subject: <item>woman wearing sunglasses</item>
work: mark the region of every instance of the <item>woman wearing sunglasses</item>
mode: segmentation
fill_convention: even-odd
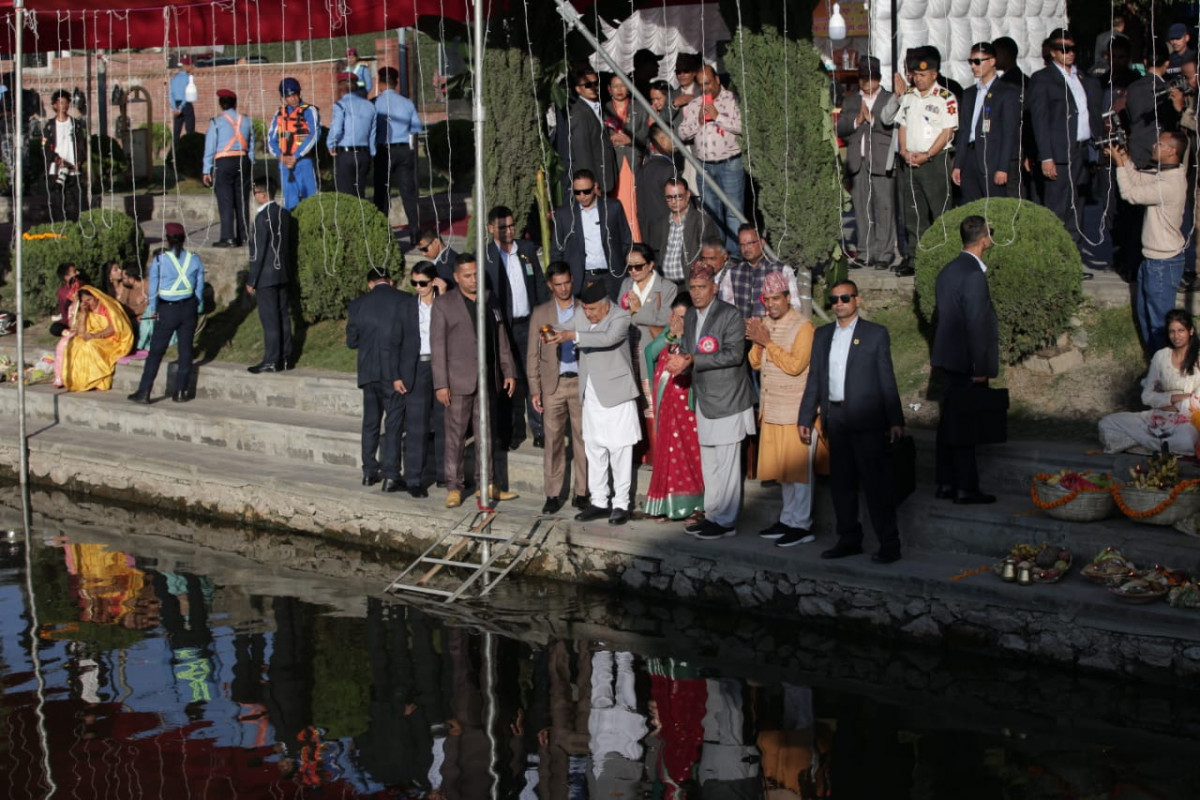
[[[427,483],[424,479],[427,466],[432,462],[435,480],[439,486],[444,483],[443,464],[444,442],[444,405],[434,402],[430,333],[431,314],[433,302],[439,291],[439,280],[436,266],[431,261],[421,261],[413,267],[410,277],[410,285],[418,300],[419,325],[421,345],[415,383],[410,393],[405,423],[404,474],[408,492],[415,498],[428,497]],[[433,438],[433,446],[431,451],[429,440],[431,434]]]

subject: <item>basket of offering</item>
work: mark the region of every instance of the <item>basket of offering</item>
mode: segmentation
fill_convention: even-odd
[[[1031,497],[1034,505],[1053,518],[1067,521],[1082,522],[1102,520],[1112,515],[1116,508],[1112,493],[1113,480],[1109,474],[1063,470],[1054,474],[1038,473],[1031,481]]]
[[[1110,546],[1099,553],[1092,562],[1084,566],[1081,570],[1081,576],[1095,583],[1106,586],[1116,585],[1128,579],[1131,573],[1136,571],[1135,565],[1124,557],[1120,551]]]
[[[1006,557],[993,565],[993,570],[998,577],[1007,582],[1017,582],[1023,585],[1034,583],[1056,583],[1062,579],[1071,568],[1073,558],[1070,549],[1047,543],[1036,545],[1022,543],[1014,546]]]
[[[1109,592],[1115,597],[1127,603],[1146,604],[1160,601],[1168,595],[1169,588],[1161,573],[1156,570],[1152,569],[1133,573],[1127,579],[1116,585],[1109,586]]]
[[[1112,495],[1118,508],[1129,518],[1143,523],[1164,526],[1173,525],[1186,518],[1200,512],[1200,481],[1194,479],[1180,480],[1178,458],[1168,453],[1160,453],[1151,457],[1143,464],[1130,468],[1131,481],[1127,484],[1113,486]]]
[[[1200,609],[1200,583],[1189,580],[1180,585],[1171,587],[1168,593],[1168,602],[1172,607],[1191,609]]]

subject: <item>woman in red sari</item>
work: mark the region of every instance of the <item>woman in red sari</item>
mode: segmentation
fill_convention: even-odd
[[[691,395],[691,374],[673,376],[664,369],[669,356],[678,351],[678,342],[683,330],[683,319],[692,302],[690,296],[685,292],[676,296],[672,304],[670,322],[660,335],[644,347],[647,373],[654,376],[651,389],[654,399],[656,433],[652,477],[647,493],[644,509],[645,515],[659,517],[664,521],[698,518],[702,516],[704,501],[704,488],[693,401]]]

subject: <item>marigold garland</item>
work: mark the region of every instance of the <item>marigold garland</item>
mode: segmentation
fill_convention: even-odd
[[[51,232],[46,232],[38,234],[32,234],[28,232],[22,233],[22,238],[27,241],[31,241],[47,239],[55,239],[68,238],[63,234]]]
[[[1112,492],[1112,487],[1094,487],[1090,488],[1082,487],[1076,488],[1057,500],[1051,501],[1044,501],[1038,496],[1037,486],[1040,481],[1048,484],[1053,475],[1043,473],[1034,474],[1031,484],[1031,498],[1035,506],[1043,510],[1058,508],[1076,499],[1082,492]]]
[[[1119,487],[1113,486],[1112,494],[1118,508],[1128,517],[1134,519],[1143,519],[1151,517],[1163,512],[1175,502],[1179,494],[1194,486],[1200,485],[1200,479],[1190,479],[1178,482],[1167,498],[1155,507],[1142,511],[1135,511],[1127,506],[1120,494]]]

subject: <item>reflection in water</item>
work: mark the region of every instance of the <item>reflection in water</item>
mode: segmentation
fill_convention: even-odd
[[[1200,730],[1177,729],[1113,710],[1104,726],[1076,730],[1062,719],[1060,736],[1027,741],[1003,728],[1022,719],[1018,701],[1009,720],[954,718],[924,702],[905,702],[904,684],[940,682],[934,694],[966,691],[927,659],[918,676],[906,675],[918,661],[862,646],[839,650],[827,636],[810,637],[812,650],[833,654],[824,675],[777,668],[784,635],[746,620],[733,629],[717,614],[695,623],[693,611],[638,606],[628,629],[689,627],[670,653],[654,638],[597,639],[605,630],[576,620],[581,636],[540,635],[533,624],[509,637],[474,632],[389,599],[367,596],[364,613],[337,613],[294,596],[247,591],[247,566],[203,573],[184,558],[165,556],[148,541],[130,537],[123,549],[61,538],[35,548],[32,559],[52,774],[60,798],[426,797],[450,800],[628,798],[671,800],[1068,797],[1193,798],[1200,796],[1200,766],[1178,754],[1192,751]],[[36,683],[29,651],[22,553],[8,542],[0,552],[0,797],[43,798],[50,784],[43,771],[34,715]],[[1183,716],[1197,709],[1194,695],[1170,694]],[[883,665],[873,684],[863,681],[861,659]],[[1035,673],[1010,685],[1036,685]],[[1063,696],[1064,707],[1080,707],[1077,698]],[[759,674],[770,663],[774,679]]]

